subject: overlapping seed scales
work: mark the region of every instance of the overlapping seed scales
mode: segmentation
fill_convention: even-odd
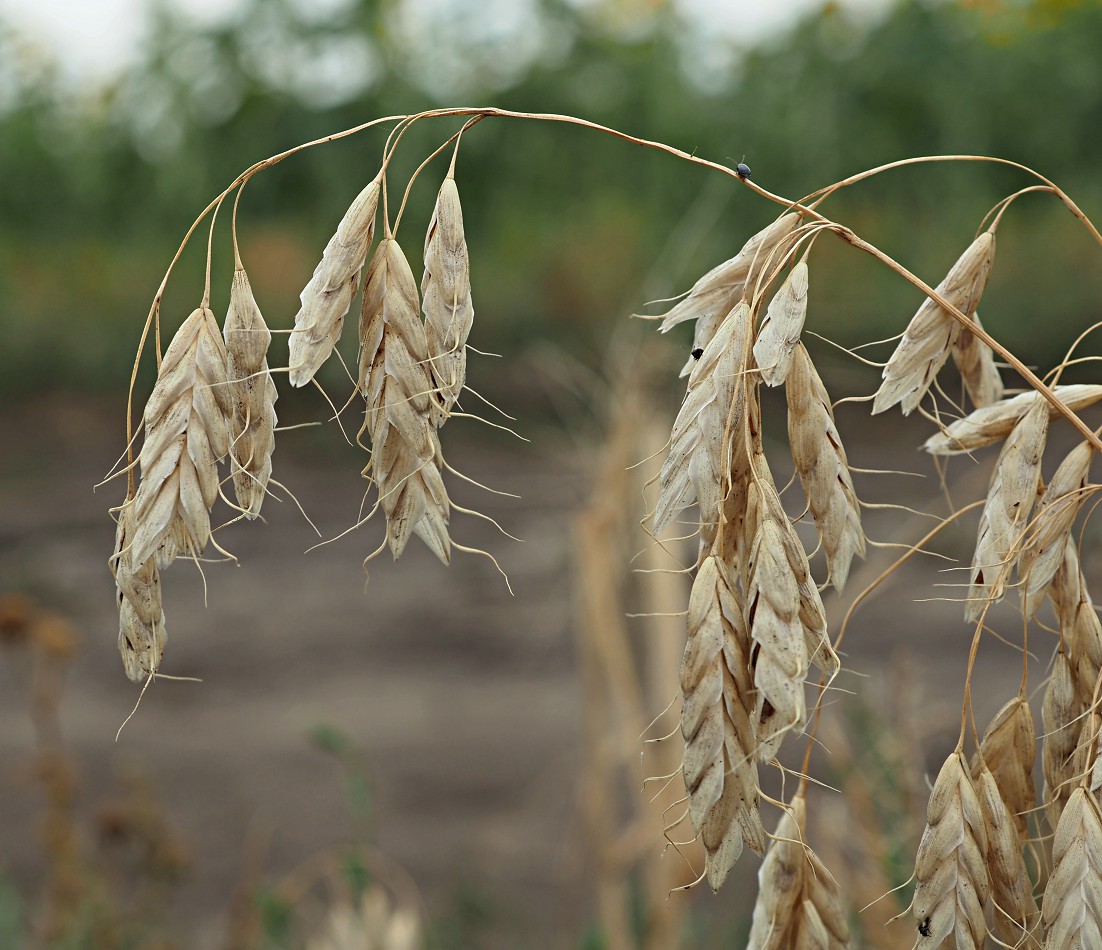
[[[135,526],[132,543],[133,563],[142,564],[155,555],[161,568],[180,555],[199,556],[210,537],[209,512],[218,495],[219,481],[217,463],[230,448],[227,422],[226,351],[213,313],[204,306],[194,311],[180,327],[163,356],[156,384],[144,411],[145,439],[140,453],[141,479],[134,501]]]
[[[1083,441],[1069,453],[1054,474],[1038,504],[1033,527],[1019,562],[1019,575],[1022,580],[1021,591],[1023,611],[1027,619],[1032,618],[1043,601],[1047,591],[1064,558],[1064,549],[1074,522],[1086,498],[1085,490],[1089,479],[1089,469],[1093,451],[1089,443]]]
[[[364,473],[374,479],[387,521],[387,540],[395,559],[402,553],[411,534],[417,534],[443,563],[449,563],[451,550],[448,529],[450,505],[440,472],[440,444],[433,419],[431,398],[435,390],[428,368],[425,331],[419,316],[417,288],[411,269],[397,242],[390,237],[381,241],[370,264],[366,280],[360,326],[359,387],[367,402],[365,425],[372,442],[372,459]]]
[[[926,297],[905,331],[903,337],[883,371],[883,381],[874,398],[872,413],[880,413],[898,403],[905,415],[913,411],[921,401],[957,343],[961,328],[956,319],[931,298]],[[968,247],[936,289],[939,294],[968,317],[975,312],[992,266],[995,249],[995,232],[985,231]]]
[[[748,950],[844,950],[850,945],[850,934],[837,883],[815,853],[806,843],[806,800],[802,789],[794,797],[782,816],[759,873],[759,891],[753,913],[751,931],[747,944]]]
[[[437,415],[437,424],[441,424],[458,398],[465,382],[466,362],[466,342],[473,324],[474,312],[470,287],[469,262],[459,195],[454,179],[450,174],[442,184],[426,236],[421,291],[430,368],[442,409]]]
[[[768,488],[756,479],[749,487],[746,526],[749,548],[746,594],[748,626],[754,646],[752,664],[754,685],[758,692],[755,708],[755,718],[759,758],[764,762],[774,757],[786,732],[801,729],[806,720],[804,685],[809,665],[807,642],[801,615],[801,590],[791,566],[785,540],[785,529],[792,529],[786,517],[769,503]]]
[[[1020,552],[1022,540],[1036,496],[1050,417],[1046,403],[1037,402],[1012,431],[999,456],[980,521],[972,566],[971,585],[965,615],[968,622],[977,620],[988,603],[1001,599],[1014,562]]]
[[[793,233],[799,222],[799,214],[789,213],[776,220],[748,240],[737,255],[714,268],[696,282],[686,297],[665,314],[654,317],[662,320],[660,331],[664,333],[686,320],[708,321],[717,319],[730,312],[741,298],[752,294],[754,281],[780,244]]]
[[[1030,391],[976,410],[951,424],[942,431],[926,440],[922,448],[930,454],[945,456],[967,453],[1005,439],[1038,400],[1050,405],[1035,391]],[[1102,385],[1075,384],[1054,387],[1054,395],[1076,413],[1102,399]],[[1050,407],[1050,418],[1055,416],[1056,411]]]
[[[992,916],[995,930],[1010,946],[1020,946],[1035,926],[1038,910],[1023,856],[1023,846],[1015,816],[1011,812],[992,772],[982,763],[975,777],[975,787],[985,819],[988,842],[987,864],[991,887]]]
[[[159,669],[166,642],[166,632],[159,573],[154,557],[135,564],[132,555],[135,524],[133,503],[126,503],[119,512],[115,549],[109,564],[116,581],[120,621],[118,647],[127,676],[133,681],[141,681]]]
[[[983,910],[989,894],[987,865],[988,841],[983,811],[961,753],[953,752],[942,766],[929,799],[926,827],[919,845],[915,868],[916,886],[912,909],[918,931],[917,948],[938,948],[946,938],[953,937],[957,948],[983,948],[987,929]]]
[[[325,249],[321,260],[300,296],[301,303],[289,341],[289,377],[293,387],[308,384],[331,354],[339,339],[345,318],[358,288],[360,275],[373,239],[376,213],[381,189],[381,172],[359,194],[346,212]]]
[[[986,729],[980,747],[980,754],[973,763],[973,778],[977,777],[981,768],[986,767],[991,773],[997,786],[999,794],[1011,813],[1019,836],[1024,842],[1029,836],[1028,818],[1035,805],[1035,788],[1033,769],[1036,756],[1036,737],[1032,711],[1027,700],[1022,696],[1016,696],[1001,708]]]
[[[952,355],[973,405],[978,408],[996,404],[1003,398],[1004,387],[991,347],[966,328],[962,327],[952,350]],[[978,312],[970,314],[973,324],[982,328]]]
[[[246,516],[253,520],[259,514],[271,475],[277,417],[274,406],[278,393],[267,363],[266,355],[271,339],[271,334],[256,304],[246,272],[239,268],[234,275],[224,329],[228,373],[226,389],[231,410],[230,424],[232,475],[236,497]]]
[[[1075,755],[1081,730],[1079,718],[1081,707],[1076,696],[1073,670],[1066,654],[1062,651],[1057,654],[1045,691],[1042,707],[1043,738],[1042,743],[1042,768],[1044,780],[1044,801],[1050,824],[1055,829],[1077,779],[1075,772]]]
[[[750,326],[750,309],[744,299],[728,315],[704,351],[690,375],[685,399],[672,428],[669,451],[659,476],[659,497],[653,520],[654,534],[660,533],[681,509],[696,501],[703,523],[718,523],[727,460],[732,453],[744,451],[742,445],[746,390],[744,379],[746,341]]]
[[[835,423],[828,394],[805,348],[800,343],[795,349],[786,388],[789,440],[796,469],[826,553],[831,580],[838,591],[843,590],[854,555],[865,556],[865,538],[860,519],[860,510],[843,445]]]
[[[1087,950],[1102,946],[1102,817],[1097,800],[1084,787],[1077,787],[1071,795],[1056,830],[1052,851],[1053,870],[1045,889],[1042,906],[1046,950]]]
[[[758,854],[765,848],[758,804],[758,777],[753,755],[755,742],[748,705],[752,701],[748,657],[750,645],[735,587],[725,567],[712,556],[703,561],[694,582],[688,613],[688,634],[680,675],[683,697],[682,728],[685,744],[683,769],[693,825],[700,832],[706,851],[706,871],[711,888],[718,891],[743,849],[744,840]]]
[[[784,382],[792,364],[793,354],[800,340],[806,316],[808,285],[808,267],[805,261],[800,261],[795,266],[770,303],[753,347],[755,361],[766,384],[774,388]]]

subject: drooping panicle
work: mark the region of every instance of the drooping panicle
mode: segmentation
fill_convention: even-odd
[[[774,387],[782,384],[788,375],[792,363],[794,351],[799,343],[806,316],[808,285],[808,267],[805,261],[799,261],[794,267],[770,303],[754,344],[753,350],[755,361],[763,379],[767,385]]]
[[[224,329],[227,357],[227,395],[231,410],[230,429],[230,451],[234,489],[239,504],[249,519],[255,519],[260,511],[271,475],[275,438],[277,390],[267,363],[267,353],[271,340],[271,334],[255,301],[246,272],[239,268],[234,275]]]
[[[330,356],[340,336],[344,321],[357,291],[361,272],[373,239],[382,178],[380,173],[355,198],[326,246],[321,260],[300,296],[301,304],[289,342],[289,378],[293,386],[300,387],[310,382],[321,366]]]
[[[145,437],[140,454],[141,478],[133,503],[135,526],[131,544],[133,564],[141,565],[154,555],[162,568],[180,555],[197,558],[204,549],[210,535],[209,512],[218,496],[219,480],[216,462],[227,454],[229,446],[226,351],[214,314],[204,305],[194,311],[181,325],[163,356],[156,383],[144,412]]]
[[[789,439],[795,465],[826,554],[832,583],[839,592],[844,587],[854,555],[863,557],[865,553],[865,537],[861,524],[860,511],[845,451],[835,423],[829,396],[804,346],[799,343],[795,349],[786,387]]]
[[[872,413],[880,413],[898,403],[905,415],[913,411],[925,395],[956,344],[961,328],[957,320],[929,296],[923,302],[908,326],[900,342],[883,371],[883,381],[874,398]],[[993,263],[995,248],[995,234],[989,229],[978,236],[960,257],[935,290],[966,316],[971,316],[976,310]]]
[[[474,312],[471,293],[469,261],[459,194],[453,177],[449,175],[442,184],[426,236],[421,292],[430,367],[440,405],[437,424],[441,424],[458,398],[466,379],[466,342],[473,324]]]
[[[374,480],[387,521],[387,539],[395,559],[402,553],[411,534],[416,533],[442,562],[449,563],[451,550],[448,529],[450,506],[440,470],[440,444],[432,414],[432,397],[435,390],[428,367],[425,330],[419,315],[417,286],[408,263],[397,241],[389,236],[381,241],[369,266],[364,292],[360,326],[359,387],[367,402],[365,427],[372,441],[372,457],[365,474]]]

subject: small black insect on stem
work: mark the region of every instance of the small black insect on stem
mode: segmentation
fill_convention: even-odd
[[[924,937],[928,937],[931,935],[930,924],[930,918],[928,914],[918,925],[918,932]]]
[[[703,353],[703,348],[697,347],[691,351],[691,355],[693,359],[699,360]]]

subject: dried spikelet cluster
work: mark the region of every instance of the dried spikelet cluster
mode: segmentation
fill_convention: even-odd
[[[759,891],[755,905],[747,950],[787,950],[791,948],[826,950],[841,950],[850,946],[850,931],[838,884],[814,852],[806,843],[806,797],[801,788],[783,813],[759,873]]]
[[[811,300],[809,256],[823,234],[869,253],[927,293],[882,369],[871,412],[918,412],[939,427],[922,448],[940,459],[1000,446],[983,502],[967,581],[958,595],[975,637],[964,713],[970,712],[972,663],[1006,607],[994,607],[1017,587],[1026,664],[1018,694],[1000,710],[966,761],[967,724],[934,783],[917,857],[913,910],[918,946],[981,947],[990,935],[1010,946],[1098,946],[1102,885],[1099,796],[1102,791],[1102,626],[1080,565],[1083,528],[1093,509],[1090,467],[1101,441],[1076,413],[1102,400],[1102,384],[1058,384],[1072,353],[1047,384],[984,329],[977,312],[995,261],[996,230],[1012,199],[1002,203],[934,289],[820,210],[835,189],[829,186],[802,203],[777,198],[785,212],[696,282],[659,320],[661,333],[692,321],[692,349],[680,375],[688,380],[660,472],[651,526],[654,536],[687,535],[695,542],[680,686],[687,812],[706,854],[704,876],[718,890],[745,848],[765,854],[759,768],[780,764],[784,743],[818,721],[822,694],[840,670],[839,646],[829,632],[823,591],[841,592],[867,546],[859,497],[832,402],[804,341]],[[337,226],[303,292],[289,337],[288,377],[293,388],[310,384],[334,351],[362,283],[355,381],[371,456],[364,470],[386,519],[385,547],[397,558],[415,534],[446,565],[461,546],[450,537],[453,504],[446,488],[441,426],[460,411],[474,311],[463,213],[451,161],[425,235],[420,281],[396,237],[405,202],[392,222],[387,207],[387,167],[402,135],[388,143],[379,174],[359,192]],[[198,561],[212,543],[211,511],[228,480],[234,486],[233,518],[258,519],[272,480],[277,392],[268,355],[271,338],[238,255],[234,224],[235,272],[223,328],[209,307],[210,273],[200,306],[180,326],[158,363],[157,381],[143,413],[144,441],[131,466],[111,560],[120,610],[119,647],[128,676],[141,681],[160,670],[166,639],[160,573],[179,556]],[[838,887],[806,843],[806,781],[802,779],[764,858],[750,944],[754,947],[844,947],[850,942]],[[767,454],[762,386],[783,389],[794,477],[780,490]],[[1026,698],[1034,629],[1049,637],[1054,659],[1041,703],[1040,800],[1034,715]],[[1064,415],[1084,439],[1053,469],[1045,464],[1050,431]],[[451,140],[490,116],[552,119],[491,109],[436,110],[467,123]],[[937,384],[951,356],[960,378],[959,408]],[[1006,396],[1000,366],[1010,366],[1029,386]],[[1046,179],[1043,185],[1097,235],[1075,203]],[[224,198],[281,155],[248,171],[223,194]],[[1042,895],[1031,882],[1052,868]],[[1047,855],[1043,819],[1056,839]],[[378,244],[374,234],[380,205],[384,220]]]
[[[958,345],[962,327],[953,316],[932,298],[926,298],[905,331],[902,339],[883,371],[883,383],[875,395],[872,412],[878,414],[899,403],[904,415],[912,412],[924,398],[941,368],[955,350],[960,354],[956,359],[967,367],[966,383],[977,406],[992,393],[991,372],[999,376],[992,363],[991,371],[974,368],[984,362],[983,354],[975,352],[980,341],[970,334],[963,348]],[[935,290],[969,318],[974,315],[993,264],[995,249],[995,231],[987,230],[974,240]]]
[[[211,539],[210,511],[222,492],[218,463],[228,456],[238,515],[251,520],[258,518],[271,481],[278,393],[267,358],[272,335],[261,314],[237,250],[235,228],[235,269],[224,327],[220,329],[206,301],[183,322],[160,361],[157,382],[144,410],[145,437],[139,456],[141,479],[119,510],[116,549],[109,563],[117,583],[120,615],[119,647],[128,677],[139,681],[159,671],[166,640],[159,573],[179,556],[199,560]],[[468,258],[458,193],[450,170],[439,195],[426,238],[422,294],[390,226],[367,267],[359,326],[359,372],[356,386],[366,402],[363,430],[371,438],[371,459],[364,473],[375,484],[387,524],[386,542],[396,558],[414,533],[446,564],[453,548],[448,529],[451,507],[442,476],[444,465],[438,430],[452,413],[466,380],[466,344],[473,320]],[[382,172],[359,193],[340,221],[301,297],[301,304],[289,341],[289,377],[293,386],[307,385],[334,351],[371,249],[384,178]]]
[[[669,450],[658,478],[659,495],[651,526],[656,534],[665,530],[682,510],[695,502],[701,559],[693,589],[682,679],[686,785],[690,795],[690,815],[707,851],[706,873],[713,888],[719,887],[745,843],[760,853],[763,841],[757,811],[757,762],[770,763],[787,735],[801,731],[809,718],[805,685],[812,663],[832,678],[841,666],[827,633],[826,616],[807,553],[779,496],[763,449],[759,389],[762,384],[785,387],[789,405],[792,452],[827,559],[831,582],[842,588],[853,556],[865,552],[859,507],[829,398],[800,339],[807,309],[808,267],[805,260],[791,262],[801,236],[798,215],[789,213],[752,238],[734,258],[699,279],[687,296],[662,318],[662,331],[690,318],[697,320],[686,395],[673,427]],[[767,306],[764,292],[793,263]]]
[[[957,948],[982,948],[987,932],[984,911],[989,892],[987,827],[983,810],[962,756],[956,751],[944,763],[931,792],[927,813],[927,824],[920,843],[915,867],[916,887],[912,909],[921,939],[919,946],[939,947],[951,935]]]

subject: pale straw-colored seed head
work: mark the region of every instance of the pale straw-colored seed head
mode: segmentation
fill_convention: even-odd
[[[798,793],[783,812],[759,872],[759,889],[753,913],[751,932],[747,944],[747,950],[782,950],[789,947],[806,865],[803,829],[805,825],[806,805],[803,794]]]
[[[744,377],[746,344],[751,318],[749,306],[745,300],[732,309],[704,350],[690,375],[686,395],[671,432],[669,451],[659,476],[659,498],[653,519],[653,532],[658,535],[681,509],[696,501],[702,522],[715,524],[719,522],[725,471],[730,468],[726,461],[743,451],[746,390]]]
[[[1003,397],[1003,384],[991,347],[966,328],[961,328],[951,354],[974,406],[979,408],[998,403]],[[977,326],[983,328],[977,311],[971,314],[972,322]]]
[[[782,816],[759,873],[759,891],[753,914],[748,950],[843,950],[849,947],[850,934],[837,882],[806,842],[806,798],[802,788],[794,797]]]
[[[800,343],[795,349],[786,387],[789,439],[794,463],[826,553],[831,580],[838,591],[843,590],[854,555],[865,556],[865,537],[861,525],[860,510],[843,445],[835,423],[828,394],[805,348]]]
[[[155,559],[151,557],[144,562],[135,564],[132,557],[135,523],[133,502],[127,502],[119,511],[115,550],[109,562],[109,566],[115,578],[120,619],[118,647],[127,676],[134,682],[141,681],[159,669],[166,642],[166,633],[159,574]]]
[[[1044,398],[1031,389],[1030,391],[976,410],[951,424],[942,431],[926,440],[922,448],[930,454],[947,456],[965,453],[993,444],[1006,438],[1037,401]],[[1055,387],[1054,394],[1073,411],[1084,409],[1102,399],[1102,385],[1073,384]],[[1055,415],[1055,410],[1050,409],[1050,415]]]
[[[1074,788],[1057,827],[1052,852],[1053,870],[1045,889],[1042,907],[1042,918],[1045,929],[1045,950],[1085,950],[1102,947],[1102,818],[1097,800],[1085,787]]]
[[[801,260],[794,267],[770,303],[754,344],[753,350],[756,363],[766,384],[772,387],[778,386],[785,381],[792,363],[793,353],[799,343],[806,317],[808,284],[808,264]]]
[[[759,759],[767,762],[775,755],[785,734],[802,728],[806,720],[804,688],[809,662],[804,626],[801,617],[801,591],[791,567],[785,541],[785,529],[792,529],[782,511],[779,515],[770,503],[771,488],[756,478],[749,487],[746,526],[749,550],[746,595],[748,625],[754,646],[752,666],[754,685],[758,692],[755,712]]]
[[[981,515],[972,567],[971,583],[965,615],[969,622],[978,620],[987,605],[1001,599],[1013,566],[1021,551],[1024,535],[1037,492],[1050,418],[1047,402],[1036,402],[1010,434],[999,456],[989,489],[985,506]]]
[[[278,393],[267,364],[266,354],[271,340],[271,334],[257,306],[245,270],[237,269],[234,276],[224,328],[227,356],[227,395],[231,407],[230,430],[233,485],[238,502],[247,517],[252,520],[259,514],[271,473],[275,439],[276,414],[274,406]]]
[[[1019,563],[1019,575],[1022,580],[1021,588],[1022,608],[1027,619],[1033,617],[1043,602],[1049,586],[1063,562],[1065,545],[1069,537],[1074,522],[1086,498],[1085,489],[1089,480],[1089,469],[1094,449],[1085,440],[1068,454],[1054,474],[1039,502],[1028,542],[1023,550]]]
[[[929,800],[926,827],[919,845],[915,868],[916,886],[912,909],[918,932],[917,948],[938,948],[951,935],[956,947],[978,950],[983,947],[987,929],[984,912],[989,892],[987,864],[988,840],[983,812],[961,752],[953,752],[940,769]]]
[[[1013,817],[1018,834],[1023,841],[1029,837],[1028,819],[1035,806],[1036,794],[1033,769],[1036,753],[1036,736],[1032,711],[1027,700],[1021,696],[1016,696],[1001,708],[986,729],[980,747],[980,753],[973,762],[973,776],[977,777],[981,768],[989,769],[997,786],[999,794]]]
[[[1061,633],[1068,645],[1070,661],[1075,682],[1077,696],[1081,706],[1085,708],[1096,703],[1095,691],[1102,662],[1102,621],[1083,586],[1084,598],[1075,610],[1073,622],[1070,627],[1061,627]]]
[[[1057,654],[1045,691],[1042,707],[1043,738],[1042,743],[1042,768],[1044,780],[1044,802],[1051,826],[1056,829],[1065,805],[1078,778],[1075,773],[1075,755],[1081,731],[1080,715],[1081,708],[1076,695],[1073,670],[1066,654],[1062,651]]]
[[[289,378],[293,386],[307,385],[331,354],[340,336],[344,320],[358,288],[360,274],[372,242],[381,183],[381,172],[356,197],[340,222],[310,280],[300,295],[301,307],[297,314],[289,342]]]
[[[898,403],[905,415],[913,411],[925,396],[938,372],[947,360],[960,334],[960,323],[931,298],[926,298],[905,330],[903,337],[883,371],[883,381],[873,400],[873,414],[880,413]],[[968,317],[975,312],[992,266],[995,248],[995,232],[985,231],[972,242],[936,289],[939,294]]]
[[[988,843],[987,865],[990,879],[994,930],[1011,946],[1023,946],[1036,925],[1038,910],[1023,856],[1023,842],[1014,816],[1009,809],[992,773],[982,762],[975,778],[975,786],[986,824]]]
[[[471,294],[468,254],[459,195],[454,179],[449,175],[442,184],[426,236],[424,252],[424,271],[421,284],[422,304],[431,372],[443,410],[438,415],[438,424],[442,422],[458,398],[465,382],[466,362],[466,343],[473,323],[474,311]]]
[[[216,462],[228,452],[226,352],[214,314],[206,307],[199,307],[184,321],[164,354],[153,391],[144,411],[145,437],[140,454],[141,480],[134,501],[135,527],[132,542],[133,563],[142,564],[155,554],[162,568],[178,555],[199,556],[210,536],[209,511],[218,496],[219,479]]]
[[[719,890],[743,849],[744,841],[759,854],[765,846],[758,805],[758,776],[753,754],[755,741],[749,715],[752,702],[748,658],[750,643],[736,589],[725,567],[712,556],[703,561],[694,582],[688,610],[688,635],[680,675],[683,698],[682,725],[685,747],[683,767],[691,818],[705,845],[707,877],[713,890]]]
[[[366,400],[365,426],[372,440],[372,459],[364,473],[374,479],[387,522],[387,540],[395,559],[402,553],[411,534],[417,534],[443,563],[449,563],[451,550],[448,529],[450,506],[440,472],[442,462],[431,400],[434,389],[427,366],[425,330],[419,316],[417,286],[407,261],[397,242],[389,237],[381,241],[370,263],[366,280],[360,324],[359,386]]]
[[[714,268],[696,282],[686,297],[666,313],[652,318],[662,320],[660,331],[664,333],[686,320],[713,320],[728,313],[743,296],[750,296],[754,290],[753,283],[763,267],[772,260],[773,267],[777,262],[774,253],[796,228],[799,222],[799,214],[789,213],[776,220],[748,240],[737,255]]]

